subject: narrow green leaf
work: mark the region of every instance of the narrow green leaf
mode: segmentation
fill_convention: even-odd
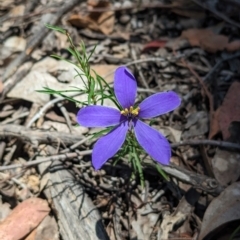
[[[160,165],[157,164],[155,165],[157,170],[160,174],[160,176],[161,174],[163,178],[167,181],[169,181],[169,179],[168,175],[164,172],[160,166]]]
[[[60,27],[48,24],[45,24],[45,25],[47,28],[61,33],[66,34],[66,30]]]

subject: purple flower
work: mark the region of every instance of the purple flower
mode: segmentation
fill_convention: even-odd
[[[173,91],[158,93],[152,95],[141,102],[138,106],[134,106],[137,89],[136,79],[126,67],[120,67],[115,71],[114,84],[114,90],[116,97],[122,108],[122,111],[109,107],[93,105],[80,109],[77,115],[77,122],[81,125],[87,127],[104,127],[115,126],[109,133],[102,137],[95,143],[92,154],[92,164],[96,170],[100,169],[107,160],[116,154],[123,144],[129,129],[133,129],[138,142],[147,153],[156,161],[165,165],[169,164],[171,153],[170,145],[166,138],[156,130],[152,128],[140,120],[151,118],[170,112],[180,105],[181,101],[178,95]]]

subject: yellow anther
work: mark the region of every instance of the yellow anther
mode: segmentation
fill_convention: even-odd
[[[129,114],[129,110],[126,108],[120,112],[122,115],[127,116]]]
[[[136,116],[139,114],[140,107],[135,108],[137,109],[132,110],[131,114],[132,113],[135,117]]]
[[[138,107],[134,109],[133,110],[133,106],[129,106],[131,107],[129,109],[125,108],[124,110],[120,111],[121,114],[125,116],[128,116],[128,114],[135,116],[137,116],[139,114],[140,108],[141,107]]]

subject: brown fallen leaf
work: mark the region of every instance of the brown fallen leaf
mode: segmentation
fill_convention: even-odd
[[[209,29],[199,29],[191,28],[193,29],[184,30],[181,34],[181,38],[184,38],[188,40],[192,47],[193,46],[200,46],[202,39],[203,41],[203,36],[205,37],[212,36],[214,33]]]
[[[105,34],[106,35],[108,35],[113,31],[115,19],[115,13],[112,11],[105,11],[103,12],[92,12],[85,14],[81,12],[78,14],[73,14],[68,20],[69,23],[73,25],[78,27],[87,28],[91,29],[95,31],[99,31]],[[88,5],[90,9],[99,8],[109,8],[112,6],[110,2],[106,1],[95,1],[93,5],[93,1],[88,1]]]
[[[240,93],[239,95],[240,89],[240,82],[234,81],[236,82],[233,82],[228,91],[220,108],[219,113],[219,117],[218,119],[220,128],[222,132],[223,138],[225,140],[229,138],[230,134],[229,129],[231,122],[236,121],[240,121]]]
[[[1,21],[0,30],[2,32],[4,32],[10,29],[8,28],[11,27],[13,24],[14,26],[15,21],[17,21],[18,17],[23,16],[26,6],[22,4],[23,5],[20,5],[14,6],[15,2],[14,0],[3,0],[5,1],[0,1],[0,4],[1,10],[5,9],[10,7],[10,12],[9,10],[7,21]]]
[[[188,40],[191,46],[198,46],[205,50],[209,52],[215,53],[215,52],[224,50],[228,44],[228,40],[229,40],[227,36],[219,34],[215,34],[211,29],[199,29],[191,28],[193,29],[189,29],[182,32],[181,37]]]
[[[230,138],[228,140],[231,142],[235,143],[240,144],[240,133],[239,135],[240,129],[240,121],[232,121],[228,129],[228,130],[230,134]]]
[[[212,160],[211,159],[212,167],[215,179],[223,186],[226,186],[231,183],[236,182],[240,175],[240,172],[235,170],[240,168],[240,154],[237,152],[230,151],[224,150],[217,148],[216,152]]]
[[[14,7],[10,10],[9,15],[10,17],[14,17],[23,16],[24,14],[24,13],[26,6],[24,5],[18,5]]]
[[[10,214],[12,210],[10,204],[6,202],[3,203],[1,199],[0,204],[0,213],[1,211],[0,220],[1,222]]]
[[[181,16],[187,17],[190,18],[199,19],[204,18],[206,14],[204,10],[199,6],[197,4],[190,0],[174,0],[176,1],[171,1],[172,3],[173,9],[172,7],[171,11]]]
[[[36,62],[29,73],[19,82],[15,85],[13,89],[8,93],[8,97],[24,99],[28,101],[43,105],[51,99],[49,95],[36,92],[38,90],[42,90],[44,86],[52,89],[63,90],[69,89],[73,86],[77,86],[83,89],[84,85],[83,81],[86,81],[86,77],[82,76],[81,81],[79,77],[75,77],[76,73],[75,66],[65,61],[58,61],[55,59],[47,57],[40,61]],[[85,101],[84,98],[86,99],[88,97],[85,95],[80,95],[79,98],[77,96],[76,100]],[[20,67],[24,69],[28,67],[29,61]],[[32,84],[32,79],[35,79],[35,84]],[[78,72],[81,72],[79,68]],[[25,87],[28,86],[28,88]]]
[[[218,122],[219,116],[220,108],[219,108],[213,113],[212,118],[210,122],[210,128],[209,135],[209,139],[212,139],[215,135],[219,133],[220,131],[219,120]]]
[[[104,78],[104,80],[108,83],[112,83],[114,78],[114,71],[117,69],[118,65],[108,64],[100,64],[98,65],[92,65],[91,68],[91,73],[92,73],[94,77],[95,75],[94,71],[95,72],[103,78]]]
[[[4,82],[0,81],[0,93],[2,93],[4,86],[3,87],[3,83]]]
[[[59,240],[58,226],[55,219],[53,217],[47,216],[46,216],[42,222],[38,225],[38,227],[33,230],[25,239],[26,240]]]
[[[198,239],[210,239],[210,238],[206,237],[208,234],[213,232],[214,230],[219,229],[226,230],[227,228],[223,226],[228,223],[229,223],[231,227],[231,222],[236,221],[234,220],[239,220],[240,216],[240,206],[239,202],[240,196],[240,182],[236,182],[227,187],[222,193],[211,202],[206,211],[204,215]],[[213,235],[212,234],[211,239],[220,239],[220,238],[217,237]],[[229,237],[223,236],[221,239],[230,239]],[[237,228],[233,228],[232,230],[231,228],[231,234],[235,229]]]
[[[142,52],[145,52],[149,50],[154,50],[160,48],[165,47],[167,40],[155,40],[150,42],[149,42],[144,45],[143,48]]]
[[[235,40],[227,44],[226,49],[227,51],[231,52],[238,51],[240,48],[240,40]]]
[[[35,228],[39,225],[39,224],[49,213],[50,209],[48,206],[48,202],[39,198],[30,198],[16,206],[13,210],[4,221],[0,223],[0,239],[3,240],[17,240],[21,239],[28,234]]]
[[[21,52],[21,51],[25,50],[26,44],[26,40],[24,38],[15,36],[11,36],[13,37],[10,37],[4,41],[3,46],[4,48],[8,48],[9,49],[11,53],[17,52]]]
[[[223,35],[217,35],[213,34],[215,35],[211,35],[203,36],[203,37],[200,43],[200,47],[208,52],[214,53],[218,51],[223,51],[226,47],[228,43],[228,37]]]
[[[160,228],[161,239],[171,239],[170,234],[170,233],[174,233],[177,229],[178,233],[181,232],[186,231],[186,228],[190,230],[189,219],[194,209],[194,205],[198,200],[200,196],[200,194],[194,189],[190,188],[184,196],[183,196],[174,212],[171,214],[164,214],[162,222]],[[178,239],[180,238],[176,238],[174,239]]]

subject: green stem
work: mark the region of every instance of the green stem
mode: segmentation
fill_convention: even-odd
[[[240,230],[240,226],[238,226],[231,235],[229,239],[229,240],[233,240],[235,236]]]
[[[140,159],[137,153],[136,148],[137,147],[133,147],[133,154],[135,161],[135,162],[139,176],[140,180],[140,182],[143,189],[145,185],[144,182],[144,177],[141,164]]]

